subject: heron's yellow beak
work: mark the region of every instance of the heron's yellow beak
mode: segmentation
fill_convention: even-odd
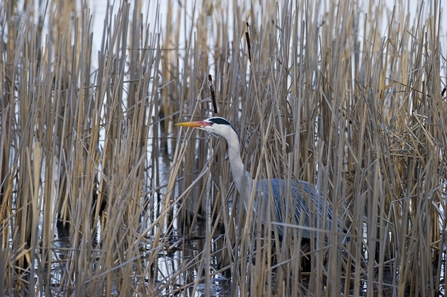
[[[204,121],[196,121],[194,122],[186,122],[178,123],[174,124],[177,126],[190,127],[197,128],[201,128],[209,126],[211,126],[212,125],[208,122]]]

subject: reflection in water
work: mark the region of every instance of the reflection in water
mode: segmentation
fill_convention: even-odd
[[[158,264],[159,272],[159,289],[158,291],[160,295],[173,295],[181,293],[187,296],[201,296],[206,293],[206,273],[204,265],[204,257],[206,257],[206,230],[204,221],[195,224],[191,236],[183,234],[176,237],[171,237],[170,245],[163,252],[159,253]],[[230,280],[218,271],[221,269],[219,262],[219,255],[222,249],[223,241],[223,234],[219,234],[212,239],[210,268],[209,291],[210,296],[230,296]],[[176,279],[175,283],[172,279]]]

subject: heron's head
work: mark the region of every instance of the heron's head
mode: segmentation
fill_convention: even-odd
[[[196,128],[214,133],[222,136],[228,138],[232,133],[236,133],[229,121],[221,117],[212,117],[202,121],[189,122],[185,122],[174,124],[178,126],[191,127]]]

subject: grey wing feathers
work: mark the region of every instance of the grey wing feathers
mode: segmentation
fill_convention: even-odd
[[[310,226],[310,221],[311,213],[317,211],[319,215],[315,214],[315,223],[314,227],[316,227],[319,218],[323,218],[324,214],[324,200],[313,185],[303,181],[290,180],[291,197],[289,198],[287,194],[286,180],[280,179],[273,179],[269,180],[262,180],[258,182],[257,187],[258,193],[261,192],[261,198],[264,202],[262,206],[267,210],[267,201],[274,201],[274,208],[276,217],[272,217],[272,221],[284,222],[283,217],[285,215],[289,216],[294,215],[297,224],[302,224],[305,226]],[[331,227],[332,211],[329,204],[326,208],[326,215],[328,219],[326,222],[328,227]],[[302,238],[310,238],[310,232],[304,228]],[[270,182],[273,196],[271,200],[269,197],[269,186]],[[314,204],[310,209],[306,201],[309,201]],[[282,236],[282,227],[277,230]],[[302,219],[301,219],[302,213],[306,216]],[[324,226],[318,226],[321,228]]]

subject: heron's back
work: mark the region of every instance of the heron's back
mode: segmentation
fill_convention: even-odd
[[[288,191],[287,180],[281,179],[273,179],[269,180],[260,180],[257,184],[257,201],[254,208],[258,211],[259,207],[263,207],[263,223],[267,213],[267,201],[274,201],[274,205],[270,203],[270,209],[272,214],[271,221],[299,224],[308,227],[310,226],[310,218],[314,217],[315,221],[314,227],[325,229],[330,229],[332,218],[332,210],[328,202],[324,205],[325,202],[323,198],[318,192],[314,185],[304,181],[300,181],[290,180],[290,191]],[[310,238],[310,231],[307,229],[303,229],[302,238]],[[283,228],[279,226],[278,229],[279,234],[283,236]],[[326,227],[321,225],[326,216]],[[286,215],[290,220],[283,220]],[[272,196],[270,198],[270,184]],[[294,215],[295,221],[292,220]],[[301,218],[303,214],[305,218]],[[265,203],[258,203],[262,201]]]

